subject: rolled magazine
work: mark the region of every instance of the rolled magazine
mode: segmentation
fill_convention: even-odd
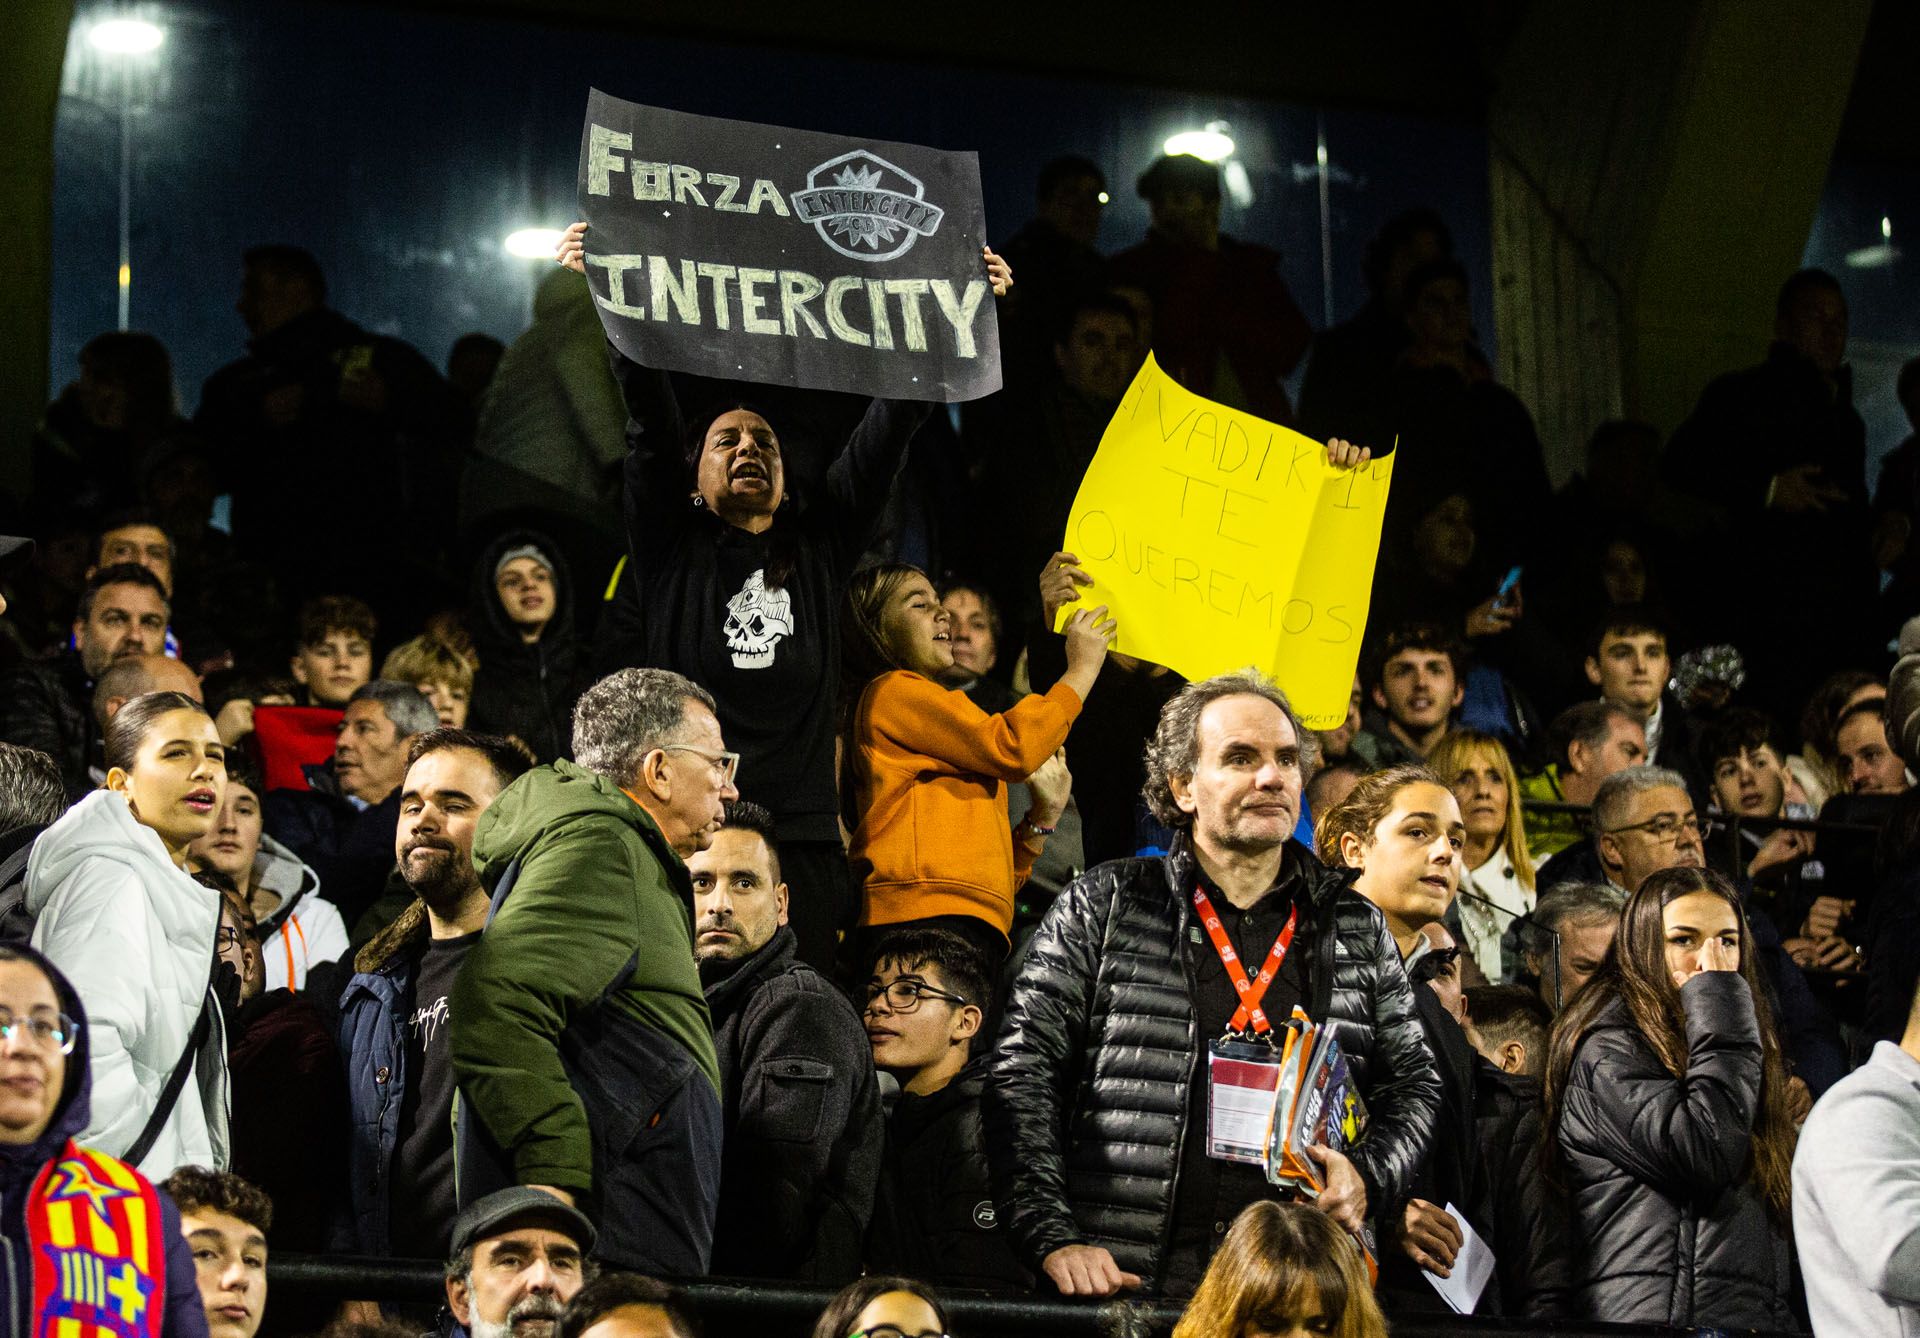
[[[1270,1182],[1312,1201],[1326,1189],[1322,1167],[1307,1154],[1307,1148],[1318,1145],[1346,1155],[1365,1134],[1368,1116],[1350,1067],[1331,1027],[1314,1023],[1298,1005],[1276,1038],[1282,1053],[1265,1169]],[[1377,1280],[1377,1251],[1370,1230],[1354,1233],[1372,1278]]]

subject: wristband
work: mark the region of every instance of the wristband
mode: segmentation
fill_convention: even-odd
[[[1045,837],[1050,836],[1056,832],[1056,827],[1043,826],[1035,822],[1029,817],[1024,817],[1019,825],[1021,829],[1031,834]]]

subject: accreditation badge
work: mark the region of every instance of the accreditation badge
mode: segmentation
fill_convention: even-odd
[[[1211,1043],[1208,1055],[1208,1156],[1264,1167],[1282,1066],[1280,1050],[1265,1041],[1223,1037]]]

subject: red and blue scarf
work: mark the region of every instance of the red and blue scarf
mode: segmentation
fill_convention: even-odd
[[[34,1338],[160,1338],[165,1322],[167,1245],[157,1190],[136,1170],[118,1160],[69,1142],[38,1175],[28,1199],[26,1216],[33,1262]]]

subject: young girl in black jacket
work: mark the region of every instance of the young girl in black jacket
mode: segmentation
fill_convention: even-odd
[[[1789,1209],[1794,1130],[1785,1100],[1785,1077],[1768,1001],[1762,991],[1738,894],[1721,875],[1698,868],[1673,868],[1652,875],[1627,902],[1612,950],[1597,975],[1575,995],[1554,1026],[1546,1085],[1546,1119],[1571,1196],[1577,1242],[1575,1314],[1612,1322],[1773,1329],[1791,1328]]]

